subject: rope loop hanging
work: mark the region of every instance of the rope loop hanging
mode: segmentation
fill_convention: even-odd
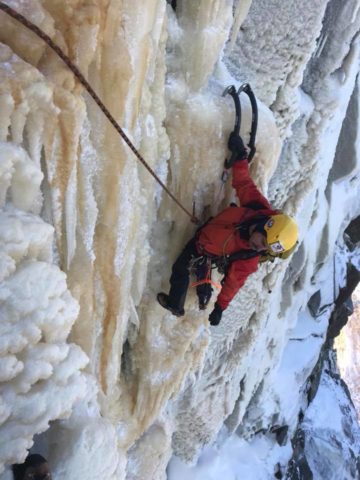
[[[0,9],[5,13],[20,23],[35,34],[45,42],[60,58],[68,67],[83,86],[125,142],[138,159],[153,177],[158,182],[162,188],[170,197],[190,218],[193,223],[197,224],[201,223],[194,214],[187,210],[171,192],[155,173],[136,148],[106,107],[84,76],[77,67],[62,50],[49,36],[38,27],[22,15],[4,3],[0,1]]]

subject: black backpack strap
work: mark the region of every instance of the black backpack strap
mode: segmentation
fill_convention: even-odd
[[[253,202],[249,202],[241,206],[257,211],[255,210],[261,210],[266,209],[266,206],[264,205],[260,202],[255,201]]]
[[[246,250],[244,249],[229,255],[213,258],[212,261],[215,265],[219,272],[220,273],[226,275],[228,269],[233,262],[237,260],[245,260],[259,256],[260,256],[260,252],[253,250]]]
[[[237,260],[245,260],[256,257],[256,256],[260,256],[260,252],[259,252],[255,250],[246,250],[244,249],[227,256],[226,258],[228,259],[229,264]]]

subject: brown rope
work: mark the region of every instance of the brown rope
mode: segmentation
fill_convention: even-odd
[[[159,178],[147,163],[138,151],[120,126],[105,106],[91,86],[77,67],[61,49],[58,45],[56,45],[50,37],[38,27],[30,21],[7,5],[0,1],[0,9],[8,15],[19,22],[38,36],[58,55],[69,68],[84,87],[122,138],[138,159],[161,186],[176,204],[190,217],[192,222],[196,224],[200,223],[196,216],[188,211],[177,199]]]

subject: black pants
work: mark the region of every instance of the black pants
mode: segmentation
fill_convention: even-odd
[[[190,280],[190,265],[191,261],[201,256],[196,249],[196,240],[194,236],[186,245],[181,253],[173,265],[172,270],[172,274],[170,278],[169,305],[179,310],[183,309]],[[209,274],[208,266],[206,261],[196,262],[196,274],[197,280],[205,279]],[[210,283],[204,283],[197,286],[196,289],[199,300],[205,296],[211,296],[212,289]]]

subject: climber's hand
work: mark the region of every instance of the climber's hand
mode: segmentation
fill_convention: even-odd
[[[217,326],[220,322],[222,315],[223,310],[221,308],[217,303],[215,303],[213,311],[210,313],[209,317],[209,321],[212,326]]]
[[[228,147],[230,151],[231,151],[233,155],[231,156],[236,158],[235,162],[236,161],[246,160],[248,155],[248,152],[240,136],[238,135],[233,131],[230,135],[228,141]]]

